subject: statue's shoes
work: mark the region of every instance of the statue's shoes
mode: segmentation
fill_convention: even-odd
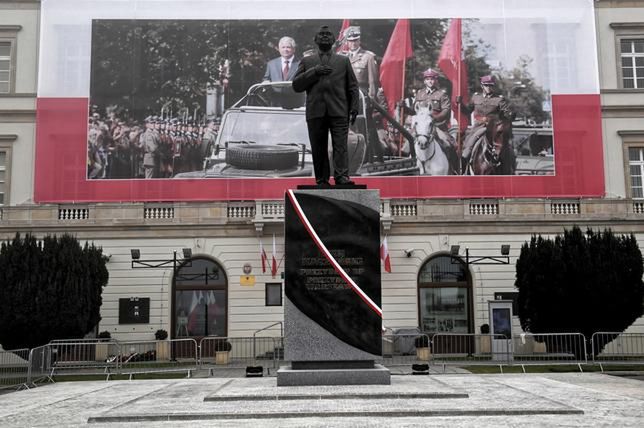
[[[355,185],[355,182],[346,177],[340,177],[335,179],[335,184],[338,185]]]

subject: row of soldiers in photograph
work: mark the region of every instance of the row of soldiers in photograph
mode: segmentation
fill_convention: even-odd
[[[212,119],[205,124],[196,124],[192,122],[154,116],[146,117],[143,124],[136,121],[119,119],[115,113],[110,113],[106,118],[96,112],[90,116],[88,126],[88,178],[93,179],[160,178],[168,178],[182,172],[202,169],[205,156],[213,150],[218,129],[218,121]]]

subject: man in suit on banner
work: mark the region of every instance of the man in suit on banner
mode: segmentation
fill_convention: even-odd
[[[278,45],[278,49],[280,53],[280,57],[270,60],[267,64],[265,73],[263,79],[264,82],[270,82],[289,81],[293,79],[296,70],[299,64],[299,59],[295,58],[296,44],[293,38],[285,36],[280,39]]]
[[[324,187],[329,186],[330,168],[328,154],[328,134],[331,132],[335,185],[350,185],[354,184],[349,178],[347,144],[349,123],[353,124],[358,113],[359,98],[358,83],[349,58],[336,54],[331,50],[336,39],[327,26],[322,26],[316,35],[314,40],[318,47],[318,52],[301,60],[293,80],[293,89],[297,92],[306,92],[306,117],[313,158],[315,178],[318,185]]]

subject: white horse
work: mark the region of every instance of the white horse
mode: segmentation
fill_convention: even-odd
[[[445,153],[439,144],[435,135],[433,121],[430,111],[428,107],[421,107],[413,117],[412,122],[412,129],[415,135],[414,145],[418,168],[421,175],[449,175],[449,162]]]

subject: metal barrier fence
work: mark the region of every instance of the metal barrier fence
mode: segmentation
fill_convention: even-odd
[[[211,364],[220,368],[245,368],[249,366],[267,365],[277,368],[279,360],[283,359],[283,344],[282,337],[219,337],[209,336],[202,339],[199,345],[200,353],[200,361],[202,366]]]
[[[377,361],[386,366],[410,366],[416,363],[428,363],[432,358],[431,347],[431,339],[427,334],[417,333],[409,333],[395,334],[387,334],[382,336],[382,360]]]
[[[117,365],[119,374],[128,374],[145,373],[164,371],[186,371],[189,377],[191,375],[191,371],[197,368],[199,363],[198,358],[199,353],[196,340],[189,338],[185,339],[118,342],[120,349],[120,353],[117,357],[118,361]]]
[[[53,381],[51,374],[51,363],[52,359],[51,354],[51,349],[50,345],[44,345],[31,349],[29,355],[28,382],[29,386],[34,385],[42,380]]]
[[[110,374],[118,371],[121,359],[118,357],[122,355],[120,343],[113,340],[95,339],[93,340],[68,341],[67,340],[57,341],[48,344],[50,360],[47,363],[50,370],[50,377],[57,373],[73,371],[74,374]]]
[[[581,369],[581,364],[587,364],[586,339],[581,333],[565,333],[521,334],[510,339],[502,335],[437,333],[433,338],[433,350],[435,361],[443,366],[451,364],[464,365],[477,364],[506,365],[527,365],[546,364],[550,365],[571,364],[577,365]]]
[[[577,365],[582,372],[581,364],[587,364],[587,354],[586,339],[584,335],[580,333],[553,333],[533,334],[527,333],[514,336],[511,344],[512,350],[513,364],[522,366],[527,365],[547,364],[548,365],[563,365],[570,364]]]
[[[4,350],[0,349],[0,389],[5,388],[19,388],[28,385],[29,355],[29,349]]]
[[[440,364],[444,367],[448,365],[474,365],[481,364],[500,365],[509,364],[512,360],[512,352],[511,341],[503,335],[479,334],[437,333],[432,337],[432,351],[435,363]]]
[[[179,339],[160,341],[139,341],[123,342],[100,339],[58,340],[30,350],[24,349],[9,351],[0,350],[0,388],[28,386],[44,380],[52,381],[56,374],[102,374],[108,378],[114,374],[131,374],[152,372],[185,371],[190,375],[192,370],[202,368],[215,369],[260,366],[277,369],[284,359],[283,337],[253,337],[205,337],[198,343],[193,339]],[[438,333],[431,335],[405,328],[401,333],[382,335],[382,358],[377,361],[389,367],[410,366],[419,362],[441,365],[486,365],[574,364],[580,366],[589,362],[585,336],[579,333],[520,334],[509,339],[502,335]],[[644,333],[596,332],[591,338],[591,354],[594,363],[644,363]]]
[[[596,332],[591,337],[591,345],[593,362],[601,365],[607,363],[615,364],[634,363],[644,363],[644,333],[602,332]]]

